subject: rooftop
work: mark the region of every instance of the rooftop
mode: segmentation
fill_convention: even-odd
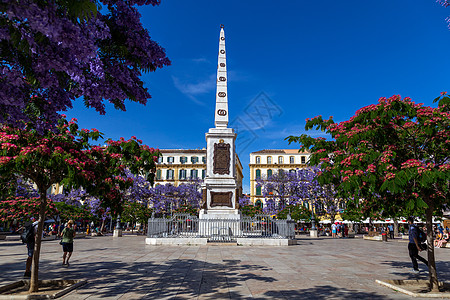
[[[266,149],[250,153],[253,154],[309,154],[309,152],[305,151],[300,151],[300,153],[298,149]]]

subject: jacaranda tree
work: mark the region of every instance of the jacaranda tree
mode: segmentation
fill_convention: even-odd
[[[113,104],[116,109],[125,110],[125,99],[144,104],[151,97],[140,78],[142,72],[154,71],[170,64],[163,48],[150,38],[148,31],[142,25],[136,5],[160,5],[160,0],[120,0],[116,1],[104,0],[75,0],[61,1],[21,0],[21,1],[0,1],[0,124],[7,123],[18,127],[23,126],[21,120],[34,122],[38,130],[50,127],[60,118],[59,112],[72,108],[72,102],[79,97],[87,107],[92,107],[101,114],[105,113],[104,99]]]
[[[257,179],[257,186],[262,188],[262,193],[266,201],[266,205],[263,210],[268,213],[276,213],[282,210],[289,205],[304,205],[309,208],[317,205],[319,200],[321,199],[322,189],[315,178],[318,171],[318,168],[306,168],[289,171],[280,170],[265,178],[261,178]]]
[[[288,138],[290,142],[300,142],[302,150],[310,150],[312,154],[310,160],[311,165],[320,165],[321,170],[316,179],[323,184],[334,182],[337,194],[351,202],[362,213],[378,212],[382,215],[394,215],[395,213],[425,215],[428,233],[433,232],[432,219],[434,214],[440,214],[449,200],[450,158],[450,116],[448,105],[450,99],[444,92],[438,106],[434,108],[415,103],[408,98],[401,99],[398,95],[388,98],[380,98],[377,104],[361,108],[352,118],[336,124],[331,117],[326,120],[319,116],[307,121],[306,130],[314,128],[320,129],[331,135],[331,139],[313,138],[305,134],[298,137],[292,136]],[[438,290],[438,279],[436,269],[432,233],[427,236],[430,285],[432,290]]]

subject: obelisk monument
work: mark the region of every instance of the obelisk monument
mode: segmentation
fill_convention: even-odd
[[[229,115],[228,106],[227,81],[227,72],[225,42],[224,26],[221,24],[220,34],[216,86],[215,123],[215,127],[210,129],[206,134],[207,150],[206,175],[202,188],[203,196],[203,205],[199,215],[200,219],[239,219],[240,215],[236,206],[238,194],[236,180],[236,166],[235,146],[236,134],[232,128],[228,128]]]

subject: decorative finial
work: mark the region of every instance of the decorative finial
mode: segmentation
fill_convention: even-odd
[[[222,24],[221,23],[220,28],[224,28],[224,25]]]

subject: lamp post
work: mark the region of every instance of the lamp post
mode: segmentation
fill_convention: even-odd
[[[122,230],[120,222],[120,214],[118,214],[117,219],[117,221],[116,226],[114,230],[113,237],[122,237]]]
[[[311,213],[311,224],[310,237],[318,237],[318,232],[316,226],[315,218],[314,213],[314,206],[312,206]]]
[[[121,227],[120,217],[120,214],[118,214],[117,219],[116,225],[115,229],[121,229],[119,230],[123,229]]]

